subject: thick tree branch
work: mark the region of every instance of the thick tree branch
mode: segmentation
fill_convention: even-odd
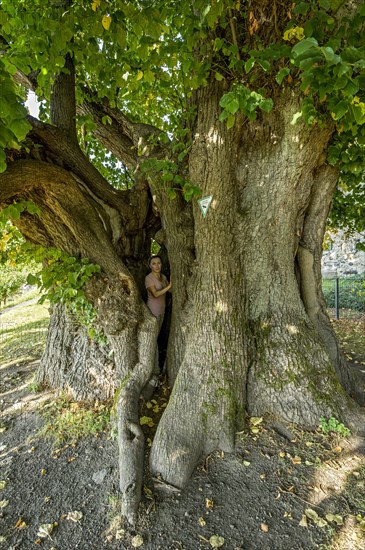
[[[75,142],[71,141],[65,133],[57,127],[45,124],[33,117],[28,117],[33,129],[30,137],[34,137],[38,141],[44,144],[45,148],[51,151],[53,155],[52,161],[57,163],[70,170],[82,180],[88,188],[90,195],[97,197],[106,204],[111,205],[115,208],[118,203],[123,211],[124,221],[128,226],[136,228],[140,226],[140,215],[136,215],[137,213],[136,209],[143,205],[142,197],[140,191],[147,193],[147,186],[143,188],[142,183],[138,188],[138,196],[135,201],[133,197],[136,190],[128,190],[122,191],[113,189],[106,180],[90,162]]]
[[[161,152],[161,148],[155,144],[161,132],[159,129],[151,125],[131,122],[120,110],[109,107],[107,100],[101,103],[97,103],[92,101],[85,101],[78,109],[79,114],[91,114],[97,125],[97,129],[93,132],[96,138],[130,169],[134,169],[138,166],[139,154],[142,150],[145,154],[147,149],[151,151],[157,156]],[[105,116],[109,117],[109,123],[105,124],[102,122]],[[148,141],[150,137],[155,138],[153,144]]]
[[[73,60],[70,54],[67,54],[65,60],[65,71],[63,70],[56,76],[51,91],[50,109],[51,119],[51,123],[63,130],[71,140],[77,142],[76,125],[76,107],[75,84],[75,69]]]
[[[326,228],[326,222],[338,179],[338,170],[328,165],[322,165],[315,173],[310,202],[306,211],[301,238],[297,253],[300,276],[300,288],[302,300],[309,317],[321,337],[334,368],[342,385],[349,394],[356,397],[356,388],[354,382],[353,375],[348,367],[344,356],[338,345],[335,333],[328,317],[326,305],[322,291],[321,261],[323,240]]]

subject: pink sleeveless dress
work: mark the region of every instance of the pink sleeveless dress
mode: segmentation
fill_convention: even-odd
[[[151,273],[145,277],[145,286],[147,290],[148,297],[147,301],[147,305],[153,315],[157,318],[159,318],[164,315],[165,310],[166,298],[165,294],[160,296],[156,298],[148,290],[148,288],[154,286],[156,289],[158,291],[166,287],[168,283],[166,278],[163,274],[161,282]]]

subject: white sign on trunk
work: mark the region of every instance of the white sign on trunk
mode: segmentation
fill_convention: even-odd
[[[212,200],[212,195],[205,197],[198,200],[199,205],[204,218],[205,218],[210,205]]]

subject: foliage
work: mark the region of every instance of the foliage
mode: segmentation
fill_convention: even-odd
[[[350,436],[350,431],[343,423],[339,422],[336,418],[332,417],[328,419],[321,417],[320,420],[320,427],[321,431],[325,434],[336,433],[342,436],[346,437]]]
[[[25,240],[14,223],[20,219],[21,215],[25,212],[32,215],[40,215],[40,209],[31,201],[22,200],[14,203],[0,210],[0,264],[6,264],[14,267],[31,262],[33,255],[29,254],[29,250],[25,245]]]
[[[142,169],[144,172],[148,172],[150,179],[158,184],[162,184],[166,186],[166,189],[170,199],[175,199],[181,188],[182,194],[185,200],[188,201],[194,197],[198,197],[201,195],[201,191],[199,187],[190,184],[188,180],[180,175],[179,165],[176,163],[165,159],[163,160],[152,158],[145,161],[142,165]]]
[[[110,404],[99,402],[92,403],[74,402],[67,395],[63,395],[47,404],[41,409],[41,413],[47,422],[41,431],[41,434],[53,438],[57,444],[64,443],[73,443],[82,437],[90,435],[95,435],[108,429],[110,420]]]
[[[26,110],[19,96],[19,91],[15,86],[13,80],[13,76],[16,71],[16,67],[5,57],[0,60],[0,173],[6,170],[6,156],[5,149],[9,148],[16,149],[20,149],[20,142],[24,140],[31,127],[26,118]],[[3,14],[0,10],[0,24],[2,24]]]
[[[339,279],[339,307],[341,308],[350,309],[358,311],[365,311],[365,279],[364,275],[355,275],[353,276],[349,276]],[[335,307],[335,279],[323,279],[322,284],[322,288],[326,303],[329,308]]]
[[[134,179],[132,175],[125,166],[108,151],[103,148],[92,135],[91,132],[87,133],[84,130],[81,135],[81,140],[84,150],[90,161],[97,169],[102,176],[116,189],[129,189],[134,183]]]
[[[347,184],[342,176],[336,193],[329,218],[329,226],[333,228],[339,228],[345,231],[349,236],[355,232],[365,232],[365,185],[362,181],[359,184],[351,179],[347,178]],[[365,243],[357,243],[358,250],[365,250]]]
[[[194,91],[214,81],[222,85],[221,120],[232,128],[239,113],[252,120],[274,107],[276,99],[283,90],[291,89],[298,98],[299,109],[293,123],[301,118],[311,125],[317,124],[331,126],[334,132],[327,159],[341,171],[342,189],[348,185],[347,203],[353,205],[345,210],[341,205],[341,194],[332,215],[334,224],[347,211],[359,224],[364,210],[359,211],[358,200],[364,205],[364,195],[354,196],[363,175],[365,134],[365,50],[363,42],[365,7],[361,5],[351,13],[343,0],[307,0],[287,5],[243,3],[238,0],[194,1],[194,11],[189,3],[160,0],[151,3],[146,0],[109,2],[105,0],[74,1],[71,7],[64,7],[63,2],[46,2],[42,0],[19,0],[14,7],[13,0],[3,0],[0,7],[0,23],[4,46],[3,63],[6,95],[4,105],[13,106],[5,127],[12,129],[14,119],[21,127],[16,138],[24,138],[24,109],[15,99],[17,92],[10,78],[18,69],[28,75],[36,70],[36,93],[42,102],[41,119],[49,120],[48,100],[54,76],[64,70],[66,53],[76,60],[77,101],[81,103],[85,98],[106,99],[111,107],[121,109],[132,121],[152,124],[160,128],[176,147],[173,159],[155,161],[171,163],[159,167],[149,166],[150,171],[160,173],[172,199],[181,187],[187,201],[199,195],[177,168],[184,160],[190,148],[189,120],[195,118],[190,99]],[[113,185],[118,186],[118,162],[98,147],[91,137],[94,123],[86,116],[79,118],[80,137],[86,152],[104,174],[110,173]],[[102,123],[109,124],[111,119],[106,115]]]
[[[96,328],[96,311],[85,295],[83,288],[93,275],[100,272],[100,266],[90,262],[88,258],[79,259],[68,255],[57,249],[53,248],[36,247],[25,242],[19,231],[11,222],[19,219],[22,213],[26,211],[33,215],[41,215],[40,210],[35,204],[29,201],[20,201],[0,210],[0,246],[1,260],[4,265],[2,269],[3,275],[0,285],[0,303],[5,300],[26,282],[31,285],[37,285],[42,293],[39,303],[43,303],[47,300],[52,304],[61,303],[65,305],[69,313],[75,316],[80,323],[87,327],[89,336],[93,338],[98,338],[101,344],[105,340],[100,330]]]
[[[68,255],[57,249],[51,248],[37,247],[34,252],[36,259],[44,266],[35,274],[29,274],[27,278],[27,282],[32,285],[37,285],[42,293],[39,303],[43,303],[47,300],[52,304],[60,303],[66,306],[68,313],[74,316],[78,322],[86,326],[90,337],[97,337],[102,341],[102,334],[95,328],[96,316],[96,310],[85,296],[84,287],[94,274],[100,272],[100,266],[96,264],[91,263],[88,258],[83,258],[79,259]]]

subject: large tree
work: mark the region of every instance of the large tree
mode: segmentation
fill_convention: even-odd
[[[364,6],[354,1],[324,0],[293,3],[264,0],[196,0],[192,2],[157,1],[4,0],[0,7],[3,70],[0,144],[5,152],[1,154],[0,205],[37,205],[37,215],[24,206],[15,222],[29,242],[60,249],[73,258],[88,259],[101,268],[86,284],[86,295],[108,344],[101,347],[62,305],[54,306],[47,345],[38,375],[40,381],[72,390],[75,396],[85,398],[116,396],[123,511],[132,522],[140,495],[143,436],[139,422],[139,396],[153,374],[157,325],[142,299],[143,281],[152,238],[157,241],[166,255],[173,282],[173,305],[166,364],[172,392],[151,449],[151,470],[169,484],[183,488],[199,458],[214,449],[233,450],[236,431],[243,428],[246,415],[268,415],[313,428],[321,416],[344,418],[356,413],[355,385],[327,316],[321,289],[321,250],[326,221],[338,180],[351,173],[352,185],[357,185],[363,163],[365,96]],[[35,91],[41,104],[40,119],[25,115],[21,103],[28,89]],[[208,209],[200,208],[199,198],[211,201]]]

